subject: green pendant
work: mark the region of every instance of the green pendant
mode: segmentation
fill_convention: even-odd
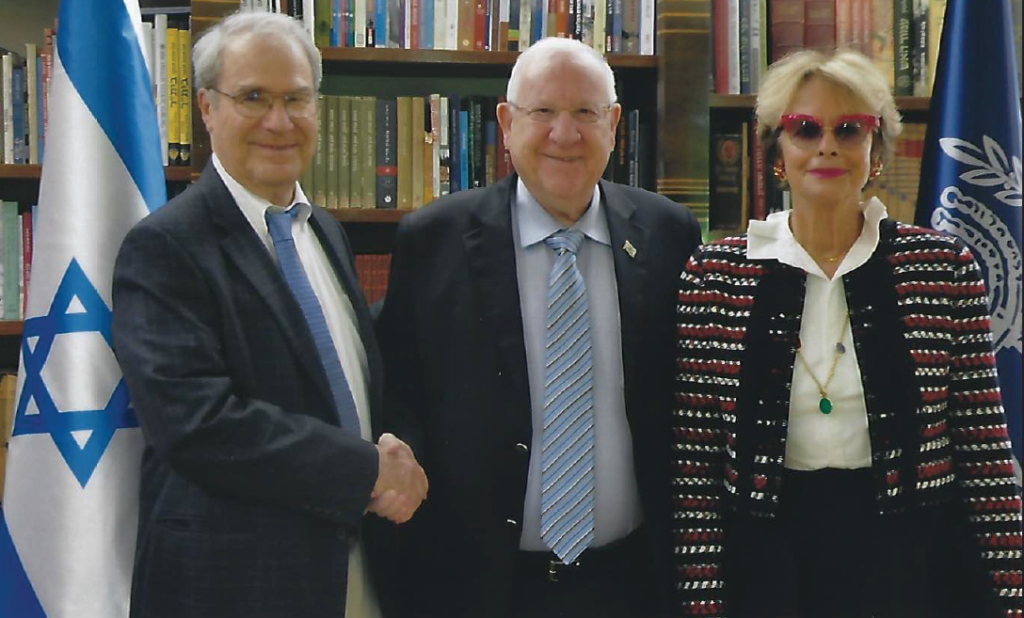
[[[819,409],[823,414],[827,415],[831,413],[833,409],[833,405],[831,401],[826,397],[822,397],[819,402]]]

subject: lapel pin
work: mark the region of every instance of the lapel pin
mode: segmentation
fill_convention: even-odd
[[[636,248],[633,246],[629,240],[626,240],[623,246],[623,250],[632,258],[634,258],[637,252]]]

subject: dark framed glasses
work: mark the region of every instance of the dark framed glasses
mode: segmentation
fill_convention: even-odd
[[[863,144],[869,134],[880,127],[881,121],[878,116],[863,114],[849,114],[837,118],[830,128],[833,136],[838,145],[842,147],[854,147]],[[799,147],[808,148],[817,146],[823,136],[825,130],[823,121],[814,116],[803,114],[784,114],[780,120],[781,126],[792,142]]]

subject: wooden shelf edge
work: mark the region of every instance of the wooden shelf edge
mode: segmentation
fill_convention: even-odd
[[[709,104],[712,109],[748,109],[753,110],[756,104],[756,95],[751,94],[737,95],[728,95],[713,93],[709,94]],[[929,109],[930,97],[916,97],[896,96],[895,100],[899,111],[925,111]]]
[[[327,47],[320,49],[323,61],[328,62],[402,63],[407,64],[436,65],[472,65],[513,66],[519,52],[463,51],[441,50],[427,50],[388,48],[347,48]],[[612,68],[657,68],[657,56],[648,56],[628,54],[610,54],[605,57]]]
[[[41,176],[41,166],[37,164],[0,164],[0,179],[35,180],[39,180]],[[192,167],[176,167],[166,166],[164,172],[166,181],[175,182],[191,182],[194,178]]]
[[[21,336],[23,331],[23,321],[19,320],[0,320],[0,336]]]
[[[343,223],[396,223],[404,216],[415,211],[411,210],[387,209],[369,209],[353,208],[351,209],[334,209],[328,211],[334,218]]]

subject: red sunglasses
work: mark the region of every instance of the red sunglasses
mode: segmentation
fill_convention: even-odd
[[[853,147],[862,144],[870,132],[879,128],[881,121],[879,117],[865,114],[849,114],[837,118],[832,125],[831,132],[836,142],[843,147]],[[823,136],[824,130],[824,124],[821,120],[814,116],[802,114],[786,114],[781,117],[780,124],[793,143],[802,148],[817,146]]]

